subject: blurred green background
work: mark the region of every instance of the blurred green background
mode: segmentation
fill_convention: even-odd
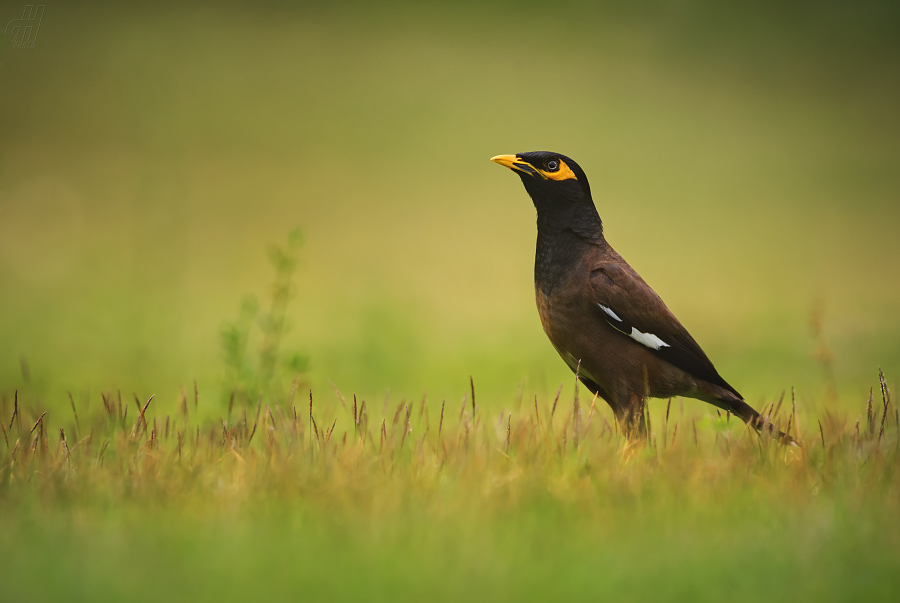
[[[819,400],[828,385],[821,357],[830,350],[840,398],[859,409],[881,364],[893,382],[900,371],[900,285],[896,276],[900,251],[900,44],[897,6],[889,3],[764,3],[727,7],[715,2],[585,3],[498,2],[372,4],[188,3],[48,5],[33,49],[15,49],[5,40],[0,65],[0,390],[24,389],[51,405],[66,403],[65,390],[95,397],[102,388],[156,394],[161,408],[175,404],[179,389],[197,378],[203,399],[219,401],[223,369],[219,332],[249,292],[264,299],[273,275],[264,250],[299,225],[305,235],[286,345],[310,356],[309,385],[328,396],[332,380],[345,394],[462,397],[471,374],[484,399],[509,403],[518,388],[544,393],[571,376],[542,333],[533,301],[534,210],[517,177],[487,161],[494,154],[544,149],[570,154],[587,171],[609,240],[668,303],[726,376],[752,403],[795,384],[803,400]],[[23,3],[0,2],[2,24],[21,16]],[[812,335],[812,316],[821,317],[823,339]]]

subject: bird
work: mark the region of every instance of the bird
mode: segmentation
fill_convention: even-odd
[[[586,174],[574,160],[559,153],[539,151],[495,156],[490,160],[518,174],[537,211],[537,237],[534,270],[536,303],[542,326],[552,345],[585,387],[608,403],[625,433],[632,439],[646,436],[644,411],[646,398],[689,397],[699,399],[742,419],[758,431],[769,433],[782,442],[793,445],[793,438],[775,429],[720,375],[704,351],[658,295],[606,240],[602,221],[595,206]]]

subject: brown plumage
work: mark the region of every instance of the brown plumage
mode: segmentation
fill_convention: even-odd
[[[678,395],[697,398],[732,413],[759,430],[765,426],[763,418],[718,373],[705,353],[653,290],[606,241],[601,220],[594,205],[585,173],[572,159],[558,153],[534,152],[494,157],[494,161],[518,173],[537,210],[538,233],[534,275],[537,306],[544,330],[556,350],[574,372],[580,363],[579,378],[587,388],[607,401],[627,433],[644,433],[643,404],[646,397],[666,398]],[[789,436],[776,431],[772,432],[782,441],[793,442]]]

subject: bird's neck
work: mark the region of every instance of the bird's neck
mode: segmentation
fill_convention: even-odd
[[[582,211],[575,207],[569,216],[561,216],[558,211],[548,214],[539,210],[537,223],[538,229],[534,272],[536,288],[540,288],[548,296],[553,289],[564,281],[589,248],[599,246],[603,247],[607,245],[603,235],[602,221],[593,206]]]

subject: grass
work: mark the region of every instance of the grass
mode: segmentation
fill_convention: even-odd
[[[476,402],[474,383],[463,400],[366,401],[335,395],[327,403],[293,390],[281,399],[261,399],[255,407],[237,404],[215,421],[197,419],[198,398],[187,397],[178,413],[159,416],[152,402],[107,393],[91,410],[72,402],[71,417],[56,420],[21,398],[2,407],[5,444],[0,455],[0,580],[9,599],[237,600],[251,597],[315,600],[422,600],[571,598],[702,600],[891,599],[898,586],[900,487],[900,456],[896,406],[883,380],[881,392],[856,418],[829,411],[815,415],[798,411],[789,394],[763,411],[776,426],[797,436],[803,447],[785,448],[752,432],[738,420],[709,413],[686,412],[679,398],[649,412],[651,428],[647,441],[625,441],[602,401],[580,399],[568,385],[548,400],[518,401],[512,410],[494,414]]]

